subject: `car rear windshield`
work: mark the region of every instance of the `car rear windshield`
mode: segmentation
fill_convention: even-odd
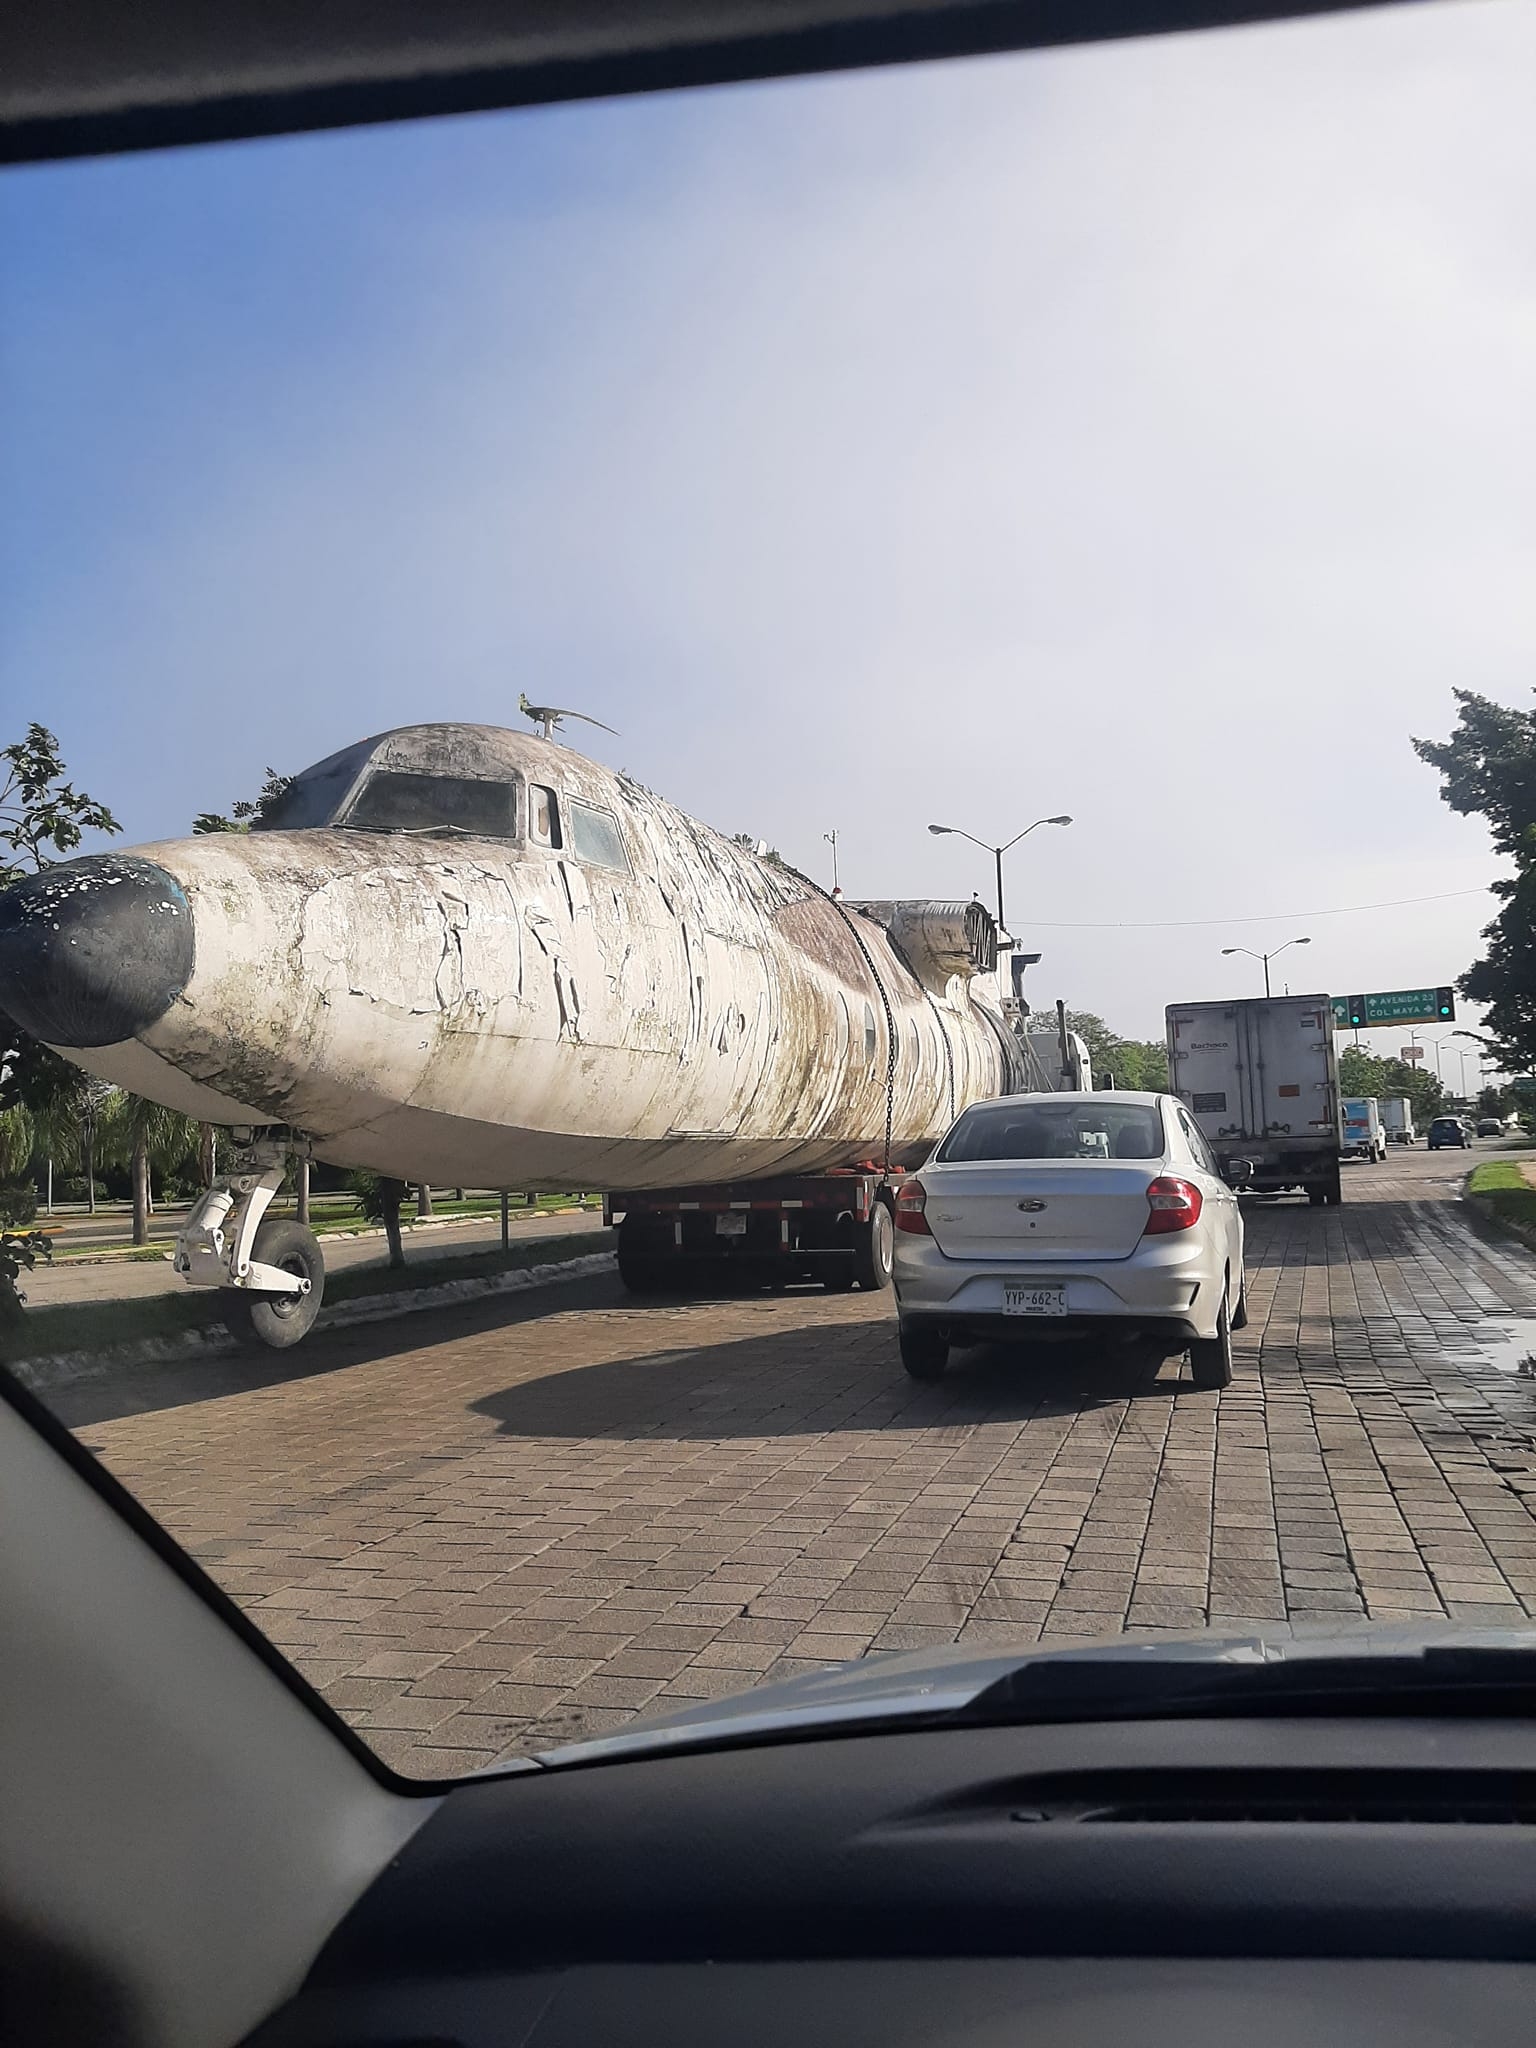
[[[940,1162],[998,1161],[1097,1158],[1148,1160],[1162,1158],[1165,1148],[1160,1112],[1153,1106],[1065,1098],[1061,1102],[981,1105],[963,1114],[937,1154]]]

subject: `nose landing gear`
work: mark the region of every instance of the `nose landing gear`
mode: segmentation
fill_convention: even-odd
[[[174,1266],[192,1286],[219,1288],[224,1296],[224,1317],[233,1334],[253,1338],[274,1349],[291,1348],[309,1332],[318,1316],[324,1294],[324,1257],[314,1232],[296,1222],[266,1216],[282,1182],[290,1153],[297,1148],[288,1135],[253,1134],[237,1153],[231,1170],[217,1177],[198,1201],[177,1239]]]

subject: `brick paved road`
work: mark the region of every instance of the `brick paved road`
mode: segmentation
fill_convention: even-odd
[[[452,1772],[865,1650],[966,1641],[1056,1641],[1120,1630],[1310,1626],[1447,1613],[1476,1621],[1518,1618],[1536,1599],[1536,1385],[1515,1370],[1536,1318],[1536,1258],[1474,1236],[1451,1203],[1468,1155],[1417,1153],[1349,1171],[1341,1211],[1258,1203],[1249,1212],[1249,1308],[1235,1385],[1218,1398],[1181,1386],[1181,1368],[1098,1354],[973,1352],[937,1387],[910,1384],[898,1368],[889,1298],[800,1294],[681,1306],[629,1304],[609,1280],[334,1336],[302,1358],[182,1369],[58,1401],[63,1413],[393,1763],[424,1775]]]

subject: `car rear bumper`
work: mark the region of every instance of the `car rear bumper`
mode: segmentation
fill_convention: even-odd
[[[1209,1239],[1188,1243],[1175,1236],[1147,1239],[1127,1259],[1110,1261],[978,1261],[947,1258],[931,1237],[897,1233],[893,1279],[902,1321],[935,1322],[994,1335],[1044,1334],[1112,1324],[1172,1326],[1182,1335],[1206,1338],[1214,1335],[1225,1276],[1217,1247]],[[1066,1315],[1022,1316],[1005,1314],[1005,1285],[1064,1286]]]

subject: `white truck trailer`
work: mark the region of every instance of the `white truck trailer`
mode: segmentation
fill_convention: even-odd
[[[1185,1102],[1215,1153],[1224,1176],[1236,1187],[1271,1192],[1302,1188],[1314,1205],[1336,1204],[1341,1199],[1339,1098],[1333,1012],[1326,994],[1174,1004],[1166,1011],[1171,1090]]]
[[[1405,1096],[1379,1098],[1380,1115],[1389,1143],[1413,1145],[1417,1137],[1411,1099]]]

